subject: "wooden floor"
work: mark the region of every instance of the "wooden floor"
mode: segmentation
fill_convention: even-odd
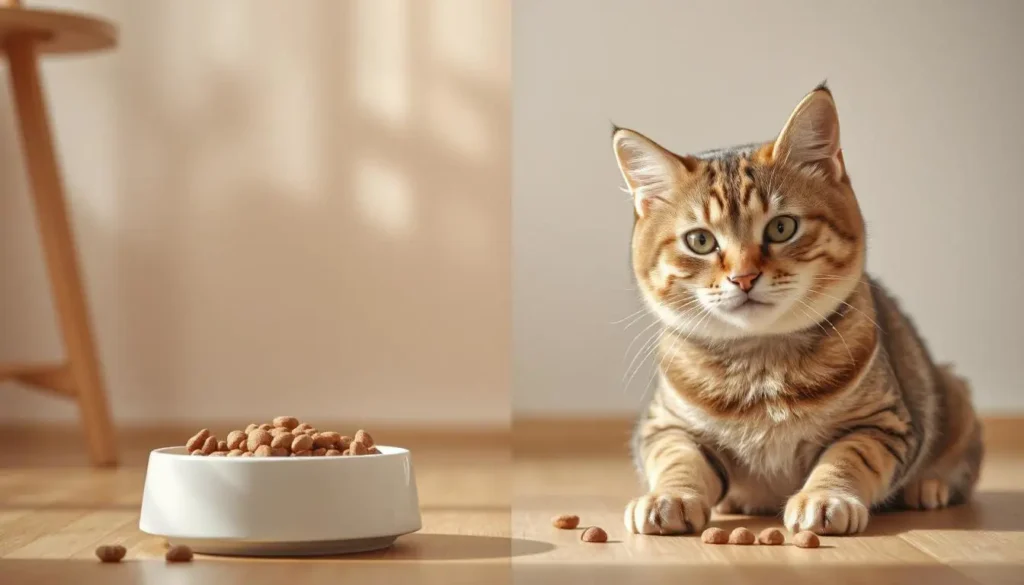
[[[87,468],[74,440],[13,441],[0,435],[0,580],[0,584],[101,583],[189,584],[338,583],[561,583],[613,584],[640,583],[785,583],[829,585],[840,583],[918,583],[922,585],[1024,583],[1024,441],[1012,440],[989,454],[978,495],[971,505],[945,511],[875,516],[864,536],[823,539],[823,548],[708,546],[693,537],[626,536],[621,519],[623,505],[639,489],[623,447],[568,449],[556,442],[542,449],[518,446],[513,450],[498,441],[427,441],[413,446],[424,524],[422,532],[402,538],[387,552],[310,560],[248,560],[197,556],[191,565],[166,565],[162,540],[140,533],[137,524],[146,453],[153,445],[134,439],[124,450],[126,464],[120,469],[99,471]],[[550,526],[550,516],[561,513],[580,514],[585,525],[600,525],[611,534],[608,544],[580,543],[578,531],[558,531]],[[100,565],[92,555],[97,544],[125,544],[129,556],[119,565]],[[771,518],[720,517],[713,523],[728,528],[743,525],[755,530],[776,523]]]

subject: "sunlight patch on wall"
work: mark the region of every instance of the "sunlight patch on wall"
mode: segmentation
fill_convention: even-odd
[[[352,63],[343,63],[344,68],[355,67],[354,88],[357,102],[365,111],[387,123],[397,126],[405,123],[409,115],[410,103],[409,38],[408,3],[400,0],[355,0],[354,5],[354,21],[352,29],[355,36],[355,50]]]
[[[367,159],[357,162],[354,168],[354,197],[357,205],[364,218],[374,227],[381,230],[390,236],[406,238],[410,236],[414,228],[413,189],[407,177],[395,167],[380,160]]]
[[[211,68],[230,68],[244,63],[251,39],[254,19],[252,10],[254,6],[251,2],[237,1],[233,2],[215,2],[204,5],[202,22],[210,33],[201,36],[205,42],[206,56]]]
[[[449,83],[436,83],[430,89],[427,100],[428,122],[435,136],[445,142],[462,156],[478,161],[485,159],[490,155],[490,145],[485,118],[478,105],[469,101],[464,94],[457,91]]]
[[[452,65],[475,76],[486,83],[508,83],[508,59],[510,35],[510,10],[508,2],[496,0],[431,0],[424,3],[429,6],[429,27],[430,41],[433,55],[442,65]]]

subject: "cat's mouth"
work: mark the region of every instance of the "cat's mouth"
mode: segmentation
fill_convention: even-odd
[[[762,301],[759,301],[750,297],[748,297],[732,307],[728,308],[729,312],[738,313],[748,312],[762,310],[773,306],[775,304]]]

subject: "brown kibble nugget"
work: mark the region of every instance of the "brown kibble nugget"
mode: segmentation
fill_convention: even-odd
[[[201,449],[192,450],[189,454],[193,456],[203,456],[205,455]]]
[[[127,552],[125,547],[121,545],[103,545],[96,548],[95,553],[100,560],[105,563],[114,563],[119,562],[123,559]]]
[[[226,444],[229,450],[234,450],[242,448],[243,445],[247,438],[247,432],[235,430],[230,432],[227,436]]]
[[[226,441],[222,440],[217,442],[217,451],[227,452],[229,449],[227,445]]]
[[[701,538],[702,542],[709,544],[725,544],[729,542],[729,535],[724,529],[716,527],[712,527],[707,529],[702,533]]]
[[[283,427],[290,430],[295,428],[299,425],[299,421],[296,417],[286,416],[280,416],[273,419],[273,425],[277,427]]]
[[[235,457],[243,455],[245,452],[240,449],[234,449],[230,451],[229,451],[226,456],[229,457]]]
[[[361,443],[368,448],[374,446],[374,442],[372,438],[369,433],[364,430],[360,429],[355,435],[353,441]]]
[[[754,534],[748,529],[743,527],[735,528],[730,535],[728,540],[729,544],[742,545],[751,545],[755,543],[756,539]]]
[[[295,436],[291,445],[291,449],[293,452],[308,451],[312,449],[314,441],[311,436],[301,435]]]
[[[216,436],[210,435],[205,441],[202,447],[202,451],[206,456],[216,451],[218,442]]]
[[[581,540],[585,542],[596,543],[603,543],[607,542],[608,536],[606,532],[600,527],[593,526],[586,529],[581,536]]]
[[[775,528],[766,528],[758,535],[758,543],[764,545],[782,545],[785,541],[785,537],[779,529]]]
[[[210,435],[210,431],[207,429],[202,429],[187,441],[185,446],[187,451],[191,452],[197,449],[201,449],[203,446],[206,440]]]
[[[332,448],[339,444],[341,437],[339,433],[333,432],[320,432],[314,438],[314,446],[318,448]]]
[[[346,436],[341,436],[338,445],[338,449],[343,451],[349,448],[353,441],[352,437]]]
[[[318,448],[313,450],[312,455],[315,456],[325,456],[327,451],[327,449],[323,448]]]
[[[289,457],[290,453],[289,449],[285,448],[275,448],[271,447],[271,456],[276,457]]]
[[[361,442],[355,441],[350,446],[349,450],[348,450],[351,455],[366,455],[368,451],[365,445]]]
[[[187,545],[175,545],[168,549],[165,555],[165,559],[169,562],[188,562],[192,560],[193,556],[192,550]]]
[[[263,445],[259,445],[253,452],[253,456],[258,457],[268,457],[272,455],[272,450],[270,446],[265,444]]]
[[[336,456],[341,456],[342,452],[336,449],[328,449],[325,454],[325,456],[331,457]]]
[[[267,423],[263,423],[258,426],[258,429],[263,430],[268,432],[272,430],[274,428],[272,424]]]
[[[377,455],[382,454],[376,446],[368,448],[367,450],[367,454],[372,455]]]
[[[342,451],[342,456],[351,456],[352,454],[350,449],[346,449]]]
[[[254,455],[250,452],[246,452],[248,451],[244,452],[241,453],[240,457],[251,457]]]
[[[255,423],[251,423],[245,428],[244,432],[246,435],[259,428],[259,425]]]
[[[290,451],[294,438],[290,432],[286,431],[283,433],[278,435],[272,439],[271,446],[273,448],[283,448]]]
[[[294,428],[292,432],[307,432],[314,428],[307,423],[301,423]]]
[[[227,452],[223,451],[216,451],[214,452],[209,454],[210,457],[223,457],[227,455]]]
[[[307,457],[312,456],[312,451],[308,450],[306,450],[294,451],[292,455],[292,456],[299,457]]]
[[[254,453],[259,446],[270,446],[272,439],[271,435],[266,430],[258,429],[250,433],[247,438],[247,450]]]
[[[820,539],[813,531],[801,531],[793,539],[793,543],[800,548],[818,548],[820,544]]]
[[[283,427],[275,427],[269,431],[272,437],[276,437],[286,433],[291,434],[290,430]]]
[[[554,527],[561,529],[568,530],[575,529],[579,524],[580,518],[575,515],[569,515],[559,515],[552,518],[552,523]]]

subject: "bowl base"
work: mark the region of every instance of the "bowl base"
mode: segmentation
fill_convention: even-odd
[[[384,549],[392,545],[397,538],[396,536],[389,536],[359,539],[297,542],[255,542],[219,539],[168,539],[171,545],[187,545],[196,553],[209,555],[230,556],[324,556],[359,553]]]

